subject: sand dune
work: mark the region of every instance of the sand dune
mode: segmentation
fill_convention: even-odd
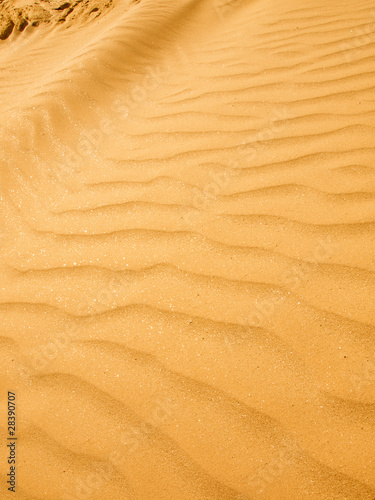
[[[91,0],[72,2],[3,2],[0,7],[0,155],[1,171],[0,227],[1,239],[0,338],[3,435],[6,439],[7,390],[16,394],[16,494],[8,490],[7,446],[1,447],[1,498],[65,500],[143,499],[148,500],[268,499],[375,500],[375,176],[374,163],[375,91],[375,9],[371,1],[231,1]]]

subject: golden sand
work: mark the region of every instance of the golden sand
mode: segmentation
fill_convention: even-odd
[[[3,1],[0,7],[0,213],[1,425],[3,440],[0,457],[1,499],[34,500],[257,500],[375,500],[375,489],[375,7],[372,1],[163,0]],[[16,395],[15,493],[9,490],[9,462],[8,391]]]

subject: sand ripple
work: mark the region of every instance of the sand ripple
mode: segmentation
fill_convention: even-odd
[[[1,228],[0,295],[2,386],[18,393],[18,467],[17,500],[147,499],[322,499],[375,499],[375,305],[375,178],[374,161],[375,97],[375,11],[370,1],[299,2],[191,1],[91,2],[12,7],[3,3],[0,52],[1,166],[0,218]],[[0,471],[4,485],[7,471],[4,454]],[[14,498],[5,489],[0,498]]]

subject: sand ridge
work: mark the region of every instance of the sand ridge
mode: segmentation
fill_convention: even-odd
[[[375,496],[375,417],[374,256],[375,245],[374,98],[375,13],[371,2],[274,2],[116,1],[89,15],[95,3],[79,4],[63,24],[55,18],[16,36],[15,30],[0,44],[1,172],[0,212],[1,228],[0,293],[2,388],[17,392],[18,411],[17,499],[189,499],[322,499],[373,500]],[[3,488],[7,471],[3,449],[0,467]],[[4,498],[15,498],[4,489]]]

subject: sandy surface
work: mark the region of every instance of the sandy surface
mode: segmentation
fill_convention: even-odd
[[[375,134],[375,8],[372,1],[222,0],[15,1],[5,0],[0,7],[0,176],[0,226],[1,411],[0,498],[23,500],[209,500],[214,499],[321,500],[375,500]],[[7,390],[16,394],[16,494],[7,490]]]

